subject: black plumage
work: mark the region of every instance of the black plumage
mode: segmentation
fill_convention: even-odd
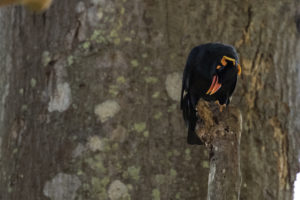
[[[188,127],[188,135],[187,140],[188,144],[203,144],[196,134],[195,129],[197,118],[196,107],[199,99],[202,98],[207,101],[218,101],[220,105],[228,105],[230,101],[230,98],[235,88],[237,80],[237,75],[241,73],[241,68],[238,62],[238,57],[235,49],[231,46],[218,43],[208,43],[196,47],[192,49],[188,57],[185,69],[183,75],[181,98],[181,108],[183,112],[183,117]]]

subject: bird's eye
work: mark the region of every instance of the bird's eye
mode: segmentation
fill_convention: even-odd
[[[216,69],[220,69],[222,67],[219,65],[217,65]]]

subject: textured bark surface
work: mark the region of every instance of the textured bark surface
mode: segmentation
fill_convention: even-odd
[[[210,156],[210,164],[207,200],[236,200],[240,199],[241,183],[240,158],[240,143],[242,127],[242,115],[238,108],[229,107],[221,112],[218,105],[214,103],[208,103],[200,100],[197,106],[197,111],[199,118],[197,129],[197,133],[208,149]]]
[[[65,0],[55,2],[45,14],[33,14],[20,7],[1,8],[0,15],[0,199],[13,200],[108,199],[206,199],[209,172],[208,151],[202,146],[187,146],[186,141],[186,131],[178,104],[180,94],[181,78],[187,55],[192,47],[205,42],[222,42],[236,46],[241,59],[243,71],[232,100],[232,105],[238,108],[242,114],[241,162],[242,184],[240,199],[292,199],[292,186],[298,166],[300,119],[298,112],[300,108],[299,97],[300,58],[299,33],[297,29],[299,1],[293,0],[275,1],[271,0],[235,1],[189,0],[185,1],[149,0],[118,1],[114,0],[97,0],[85,1]]]

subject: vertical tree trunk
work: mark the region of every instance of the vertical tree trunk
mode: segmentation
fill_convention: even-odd
[[[35,14],[18,7],[1,8],[0,13],[0,193],[0,199],[11,200],[112,199],[203,199],[207,199],[209,166],[209,153],[204,146],[190,146],[185,144],[186,132],[178,105],[182,73],[188,53],[192,47],[205,42],[220,42],[235,45],[241,58],[242,72],[231,105],[238,109],[243,118],[240,151],[242,181],[240,199],[292,199],[293,182],[297,171],[300,139],[299,95],[300,74],[299,69],[299,33],[295,22],[299,2],[295,0],[274,1],[270,0],[258,0],[238,2],[232,0],[226,1],[195,0],[177,1],[136,0],[130,1],[102,0],[83,1],[65,0],[55,2],[45,14]]]

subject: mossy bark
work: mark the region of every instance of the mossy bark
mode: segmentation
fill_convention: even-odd
[[[241,112],[243,118],[240,151],[242,182],[240,199],[292,199],[293,182],[298,168],[300,117],[297,111],[300,107],[299,96],[299,36],[297,26],[298,0],[286,0],[278,2],[270,0],[258,0],[238,2],[233,0],[225,1],[194,0],[182,1],[155,0],[127,1],[105,0],[82,1],[67,0],[55,2],[45,14],[35,14],[20,7],[1,8],[0,15],[0,199],[10,200],[61,199],[160,199],[207,199],[209,164],[209,153],[204,146],[190,146],[186,144],[186,131],[176,97],[180,94],[180,79],[188,53],[193,46],[208,42],[220,42],[234,45],[238,51],[243,72],[239,79],[231,104]]]

